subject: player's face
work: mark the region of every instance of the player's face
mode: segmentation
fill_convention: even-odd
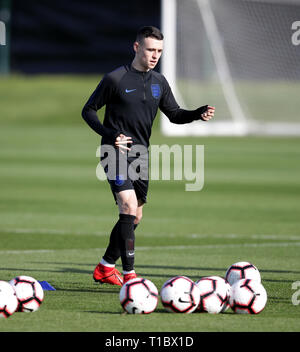
[[[136,60],[138,64],[143,71],[149,71],[149,70],[154,68],[158,62],[161,56],[163,48],[163,40],[159,40],[155,38],[154,38],[149,37],[144,39],[142,43],[135,42],[134,45],[134,49],[136,53]]]

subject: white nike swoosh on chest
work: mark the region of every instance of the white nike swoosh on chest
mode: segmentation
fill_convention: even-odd
[[[125,92],[128,93],[135,91],[137,89],[126,89]]]

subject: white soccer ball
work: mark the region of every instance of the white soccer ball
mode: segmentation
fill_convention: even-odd
[[[183,276],[178,276],[172,278],[165,282],[160,291],[161,301],[166,310],[170,312],[181,313],[191,313],[196,310],[199,304],[200,300],[200,290],[192,280],[187,277]]]
[[[267,294],[265,289],[263,285],[259,282],[255,280],[247,279],[237,281],[231,288],[231,291],[229,301],[230,306],[235,313],[246,314],[258,314],[264,309],[267,302]]]
[[[225,276],[226,281],[232,286],[234,283],[242,279],[250,279],[255,280],[259,282],[261,282],[261,276],[259,271],[256,266],[255,266],[249,262],[239,262],[232,264],[227,270]]]
[[[152,312],[156,309],[158,302],[158,291],[154,283],[147,279],[143,278],[135,278],[126,282],[122,287],[119,294],[120,302],[123,308],[127,313],[134,314],[148,314]]]
[[[7,318],[11,316],[17,309],[18,305],[18,300],[14,289],[8,282],[0,280],[0,318]]]
[[[38,310],[43,301],[44,297],[44,292],[42,287],[39,282],[35,279],[29,276],[18,276],[8,282],[14,287],[16,294],[17,298],[19,302],[18,311],[23,312],[33,312]]]
[[[216,276],[211,276],[207,277],[204,277],[195,282],[200,291],[200,302],[196,310],[200,312],[205,312],[209,313],[216,314],[223,312],[228,309],[229,305],[228,303],[230,290],[230,286],[223,277]]]

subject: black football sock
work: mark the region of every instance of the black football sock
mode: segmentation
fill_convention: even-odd
[[[110,264],[115,264],[116,260],[117,261],[121,254],[120,250],[119,231],[119,220],[115,225],[111,233],[110,237],[110,241],[103,258],[106,261]]]
[[[134,230],[134,224],[135,216],[126,214],[119,214],[119,241],[120,246],[121,256],[123,271],[129,271],[134,270],[134,243],[135,239]]]

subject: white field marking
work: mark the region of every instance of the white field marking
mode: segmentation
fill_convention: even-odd
[[[195,233],[187,235],[187,237],[194,238],[243,238],[260,239],[264,240],[268,239],[273,240],[300,240],[300,235],[279,235],[255,234],[251,235],[241,234],[198,234]]]
[[[43,234],[72,235],[90,235],[101,236],[110,235],[109,231],[96,231],[92,232],[88,231],[65,230],[39,228],[29,229],[31,228],[15,228],[11,229],[7,228],[3,228],[5,229],[0,229],[0,233],[5,232],[16,234]],[[254,234],[250,235],[244,234],[201,234],[194,233],[183,236],[189,238],[224,238],[222,239],[231,238],[248,238],[262,240],[271,240],[286,241],[293,240],[300,241],[300,235],[280,235],[272,234],[274,235],[262,234]],[[157,236],[157,234],[149,233],[140,233],[139,236]],[[168,237],[174,237],[177,235],[170,233],[164,235]]]
[[[270,243],[266,242],[267,243],[252,243],[230,244],[222,244],[200,245],[185,245],[163,246],[156,247],[152,246],[147,246],[135,247],[136,251],[150,251],[154,249],[157,251],[169,249],[172,250],[180,250],[203,249],[211,249],[234,248],[238,248],[245,247],[247,248],[252,247],[256,248],[271,247],[279,247],[300,246],[300,242],[279,242],[273,243],[275,242]],[[28,250],[0,250],[0,254],[22,254],[45,253],[53,253],[59,251],[66,251],[70,252],[72,251],[76,252],[80,251],[80,252],[88,250],[89,251],[93,250],[98,251],[105,251],[107,248],[89,248],[87,249],[52,249],[46,250],[48,249]]]
[[[281,247],[296,246],[300,246],[300,242],[278,242],[276,243],[253,243],[231,244],[222,244],[200,245],[182,245],[172,246],[150,247],[136,247],[136,250],[153,250],[154,247],[156,251],[159,249],[166,250],[164,249],[181,250],[187,250],[196,248],[205,249],[231,248],[249,247],[253,247],[257,248],[262,247]]]
[[[16,234],[49,234],[68,235],[66,234],[75,235],[91,235],[100,236],[109,235],[109,231],[99,231],[95,232],[85,231],[75,231],[71,229],[69,230],[63,230],[39,228],[32,229],[28,228],[17,228],[11,229],[8,228],[4,229],[0,229],[0,233],[3,232],[11,233]]]
[[[52,253],[58,250],[49,250],[43,249],[39,249],[37,250],[0,250],[0,254],[2,255],[9,254],[30,254],[47,253]]]

